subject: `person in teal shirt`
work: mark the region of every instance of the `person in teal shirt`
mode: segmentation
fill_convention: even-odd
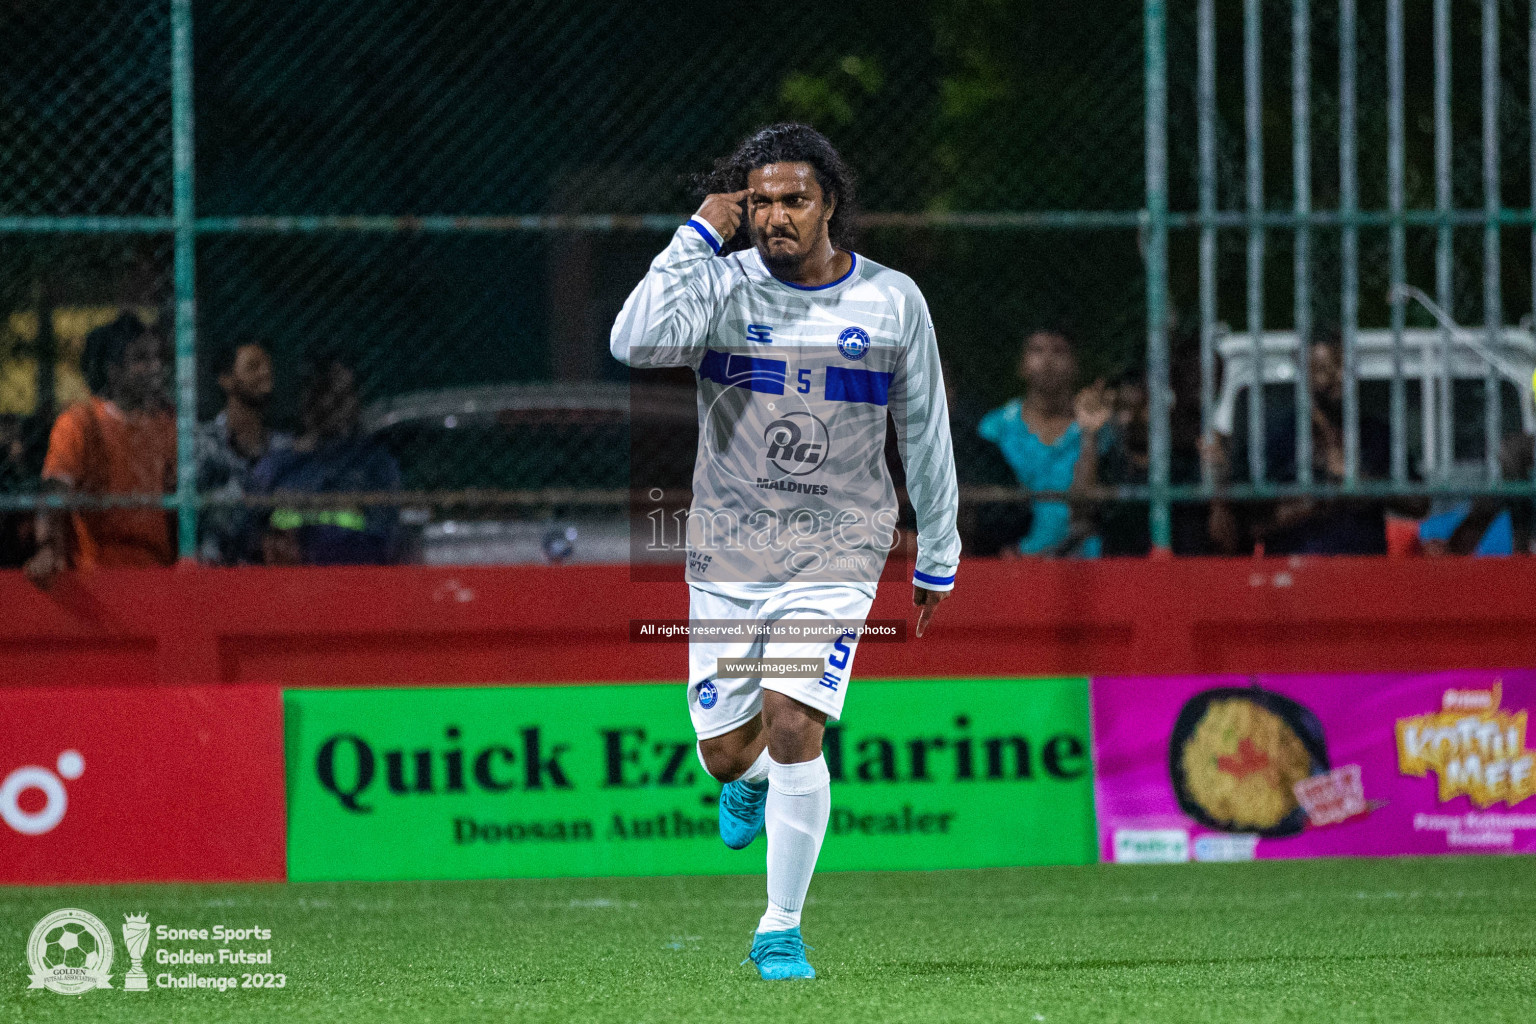
[[[1076,392],[1078,365],[1072,341],[1061,329],[1041,329],[1027,335],[1016,371],[1026,385],[1025,394],[986,414],[976,429],[980,437],[997,445],[1022,489],[1029,491],[1071,491],[1096,487],[1120,448],[1111,419],[1113,401],[1103,381]],[[1103,548],[1090,510],[1062,500],[1046,499],[1033,501],[1030,531],[1016,544],[1020,555],[1099,557]]]

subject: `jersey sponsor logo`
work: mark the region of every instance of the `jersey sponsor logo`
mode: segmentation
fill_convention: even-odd
[[[705,680],[698,685],[698,700],[701,707],[706,710],[712,709],[716,705],[718,698],[718,692],[714,684]]]
[[[829,493],[829,485],[803,483],[791,480],[774,480],[767,478],[757,478],[756,487],[760,489],[783,491],[813,495],[825,495]]]
[[[862,359],[868,352],[870,345],[870,338],[866,331],[856,326],[850,326],[842,331],[838,338],[838,346],[841,353],[845,358],[856,361]]]
[[[766,458],[769,465],[783,473],[793,476],[803,476],[814,472],[822,466],[826,458],[829,436],[826,425],[815,415],[805,411],[794,411],[769,423],[765,430]]]
[[[748,341],[767,344],[771,344],[773,340],[771,334],[772,329],[771,325],[757,324],[746,325],[746,337]]]

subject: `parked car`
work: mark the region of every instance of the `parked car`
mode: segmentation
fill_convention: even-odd
[[[691,478],[697,435],[696,395],[691,386],[595,382],[574,384],[502,384],[405,393],[375,402],[364,410],[364,430],[384,441],[400,462],[406,491],[430,493],[431,500],[402,510],[406,558],[432,564],[509,564],[544,561],[609,562],[628,560],[631,489],[685,494]]]

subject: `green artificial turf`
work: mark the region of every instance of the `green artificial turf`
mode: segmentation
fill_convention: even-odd
[[[828,1021],[837,1024],[956,1021],[1091,1022],[1525,1022],[1536,1020],[1536,861],[1531,858],[1459,858],[821,875],[814,882],[804,930],[820,980],[765,984],[741,961],[762,902],[761,878],[731,877],[483,882],[0,888],[0,1021],[435,1022],[439,1021],[726,1022]],[[91,911],[116,930],[126,912],[147,911],[151,922],[187,927],[260,925],[272,929],[270,946],[289,987],[280,991],[120,991],[125,956],[119,935],[112,990],[71,997],[27,989],[23,944],[43,914],[69,905]],[[229,973],[216,968],[156,967],[148,971]]]

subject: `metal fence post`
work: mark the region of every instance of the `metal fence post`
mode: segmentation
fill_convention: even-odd
[[[1312,338],[1310,255],[1311,176],[1310,13],[1309,0],[1293,0],[1292,23],[1293,185],[1293,208],[1295,215],[1293,275],[1294,279],[1294,330],[1297,340],[1297,371],[1295,383],[1296,482],[1305,486],[1313,481],[1312,399],[1310,381],[1310,350]]]
[[[1392,373],[1390,388],[1390,469],[1392,481],[1401,483],[1407,480],[1407,438],[1403,335],[1405,324],[1406,300],[1399,290],[1406,277],[1406,242],[1404,220],[1404,84],[1403,13],[1402,0],[1387,0],[1388,122],[1388,199],[1391,221],[1389,231],[1391,361]]]
[[[1150,424],[1149,450],[1150,518],[1151,543],[1155,551],[1167,552],[1171,545],[1171,524],[1168,492],[1170,461],[1170,375],[1166,316],[1168,243],[1166,9],[1163,0],[1145,0],[1145,105],[1146,249],[1147,369]]]
[[[1201,439],[1206,444],[1214,443],[1214,425],[1216,364],[1214,346],[1217,315],[1217,230],[1214,222],[1217,213],[1215,103],[1215,0],[1199,0],[1197,55],[1198,178],[1200,223],[1199,250],[1200,380]],[[1215,481],[1206,460],[1201,459],[1204,484],[1211,486]]]
[[[1453,231],[1450,219],[1453,208],[1450,86],[1451,64],[1449,0],[1435,0],[1433,12],[1434,24],[1434,96],[1436,211],[1439,218],[1436,233],[1436,301],[1442,309],[1454,316]],[[1452,339],[1450,331],[1443,323],[1440,327],[1437,427],[1438,466],[1441,480],[1449,480],[1454,462],[1452,360]]]
[[[1264,322],[1264,273],[1266,236],[1264,222],[1262,100],[1262,41],[1261,8],[1259,0],[1244,0],[1244,71],[1247,241],[1247,323],[1252,349],[1254,381],[1249,393],[1248,414],[1248,458],[1251,483],[1262,484],[1266,478],[1266,431],[1263,338]]]
[[[1344,466],[1344,486],[1351,489],[1358,481],[1359,456],[1358,435],[1357,341],[1359,300],[1358,229],[1359,217],[1356,100],[1356,0],[1340,0],[1339,43],[1340,75],[1339,104],[1340,130],[1341,306],[1341,329],[1343,374]]]
[[[197,544],[197,504],[195,450],[196,409],[196,364],[195,241],[192,28],[192,0],[171,0],[172,46],[171,50],[172,100],[175,337],[175,397],[178,446],[176,499],[179,556],[186,560],[195,557]]]
[[[1502,314],[1500,222],[1501,204],[1498,109],[1500,100],[1499,61],[1499,3],[1495,0],[1484,0],[1482,33],[1483,159],[1484,198],[1484,330],[1489,353],[1498,353],[1502,346]],[[1501,381],[1498,371],[1490,363],[1485,376],[1485,463],[1488,480],[1495,483],[1501,480],[1500,445],[1502,432]]]

